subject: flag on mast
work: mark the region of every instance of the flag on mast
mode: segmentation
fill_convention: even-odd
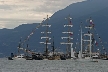
[[[93,20],[90,20],[90,24],[93,24]]]

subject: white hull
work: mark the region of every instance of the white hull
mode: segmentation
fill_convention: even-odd
[[[21,54],[17,56],[12,58],[14,60],[26,60],[25,56],[23,55],[25,54]]]
[[[27,60],[24,58],[19,58],[14,57],[14,58],[11,59],[15,60]]]
[[[49,60],[47,59],[42,59],[45,60]]]
[[[99,60],[98,59],[94,59],[86,58],[87,59],[84,58],[82,59],[77,59],[77,61],[81,61],[88,62],[98,62]]]

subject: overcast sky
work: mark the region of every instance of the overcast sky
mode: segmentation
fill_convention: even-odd
[[[3,28],[7,28],[11,29],[14,28],[19,25],[23,23],[34,23],[41,22],[43,19],[44,18],[48,15],[50,16],[56,12],[57,11],[64,8],[69,5],[73,3],[84,1],[85,0],[0,0],[0,29]]]

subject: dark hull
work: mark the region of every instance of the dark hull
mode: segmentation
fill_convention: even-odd
[[[8,60],[13,60],[12,57],[8,57]]]
[[[106,59],[101,59],[104,60],[108,60],[108,58],[104,58]]]

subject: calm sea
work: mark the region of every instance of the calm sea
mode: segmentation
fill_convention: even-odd
[[[106,60],[99,60],[99,62],[82,61],[72,60],[63,60],[65,61],[61,60],[39,60],[41,61],[37,60],[11,60],[13,61],[9,60],[5,59],[6,58],[1,58],[0,61],[0,72],[108,72],[108,60],[104,61]]]

